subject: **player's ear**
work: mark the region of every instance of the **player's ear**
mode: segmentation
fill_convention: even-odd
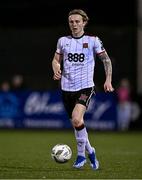
[[[87,26],[87,21],[85,21],[83,23],[85,28],[86,24]]]

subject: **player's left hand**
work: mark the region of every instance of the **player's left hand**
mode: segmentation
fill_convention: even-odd
[[[111,83],[106,81],[104,84],[104,91],[107,92],[113,92],[114,90],[114,88],[113,88]]]

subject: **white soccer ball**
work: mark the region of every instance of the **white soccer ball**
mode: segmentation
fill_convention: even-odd
[[[52,150],[51,155],[54,160],[59,163],[64,163],[71,159],[72,154],[72,150],[71,149],[68,145],[64,144],[58,144],[56,145],[52,148]]]

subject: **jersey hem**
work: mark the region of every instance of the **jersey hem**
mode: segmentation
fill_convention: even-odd
[[[90,85],[92,86],[88,86],[80,88],[73,90],[75,89],[67,89],[61,88],[62,91],[70,92],[74,92],[79,91],[83,89],[90,88],[94,87],[96,85]]]

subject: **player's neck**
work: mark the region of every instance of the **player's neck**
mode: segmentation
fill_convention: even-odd
[[[84,35],[84,31],[83,31],[79,33],[72,33],[72,37],[76,38],[80,38]]]

